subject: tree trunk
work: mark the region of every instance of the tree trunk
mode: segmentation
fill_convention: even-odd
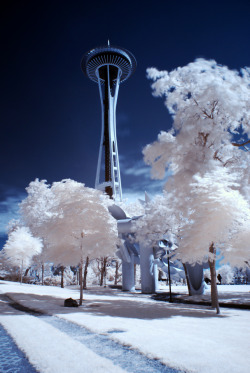
[[[119,272],[119,270],[121,263],[120,264],[118,260],[116,260],[115,275],[114,281],[114,285],[118,285],[119,277],[120,277]]]
[[[31,267],[28,267],[25,271],[24,277],[25,276],[27,276],[29,271]]]
[[[42,264],[42,285],[44,285],[44,264]]]
[[[80,292],[80,300],[79,304],[80,306],[82,305],[83,297],[83,278],[82,274],[83,270],[83,264],[82,261],[79,267],[79,276]]]
[[[22,285],[22,279],[23,265],[23,259],[22,261],[20,271],[20,282]]]
[[[64,288],[64,271],[65,267],[63,266],[61,266],[61,288]]]
[[[170,268],[169,253],[169,251],[167,251],[168,257],[168,271],[169,287],[169,302],[171,303],[173,302],[172,298],[171,285],[171,281]]]
[[[209,258],[208,263],[209,263],[211,278],[211,304],[212,308],[216,308],[217,314],[220,314],[220,310],[218,298],[218,292],[216,280],[216,266],[215,268],[216,260],[216,248],[214,247],[214,243],[212,243],[209,248],[209,253],[213,254],[213,258]]]
[[[185,263],[182,263],[185,273],[186,277],[186,280],[188,288],[189,296],[191,296],[191,290],[188,274],[187,269]]]
[[[87,256],[84,269],[83,285],[83,289],[86,289],[87,287],[87,276],[89,261],[89,257]]]
[[[114,285],[117,285],[118,283],[118,276],[119,264],[117,259],[116,261],[115,274]]]
[[[106,257],[104,257],[100,260],[102,261],[101,266],[101,273],[100,282],[100,286],[102,286],[104,281],[104,277],[106,274],[106,270],[107,260],[108,258]]]
[[[100,286],[104,285],[103,284],[104,274],[103,267],[103,263],[101,264],[100,279]]]

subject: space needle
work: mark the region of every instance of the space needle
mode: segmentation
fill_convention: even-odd
[[[122,47],[111,46],[109,42],[106,46],[102,46],[92,49],[85,54],[82,59],[81,66],[82,70],[86,76],[98,84],[100,96],[102,116],[102,124],[100,145],[95,184],[95,188],[107,192],[105,193],[115,200],[122,200],[122,191],[118,151],[116,131],[116,110],[119,87],[119,85],[130,77],[136,69],[136,60],[132,53]]]

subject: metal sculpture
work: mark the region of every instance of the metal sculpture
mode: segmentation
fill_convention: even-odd
[[[120,246],[116,254],[122,261],[122,289],[125,291],[129,291],[133,292],[135,288],[134,267],[135,263],[140,265],[141,273],[141,289],[142,293],[150,294],[155,293],[158,289],[158,268],[167,273],[169,278],[171,277],[175,279],[180,278],[188,280],[190,295],[203,294],[205,290],[205,284],[203,274],[203,268],[206,268],[206,263],[193,265],[185,264],[185,271],[180,261],[173,259],[170,261],[168,256],[170,248],[173,249],[172,244],[166,237],[159,241],[154,247],[141,243],[139,245],[133,241],[131,243],[131,237],[134,235],[133,222],[141,217],[137,216],[131,218],[127,216],[125,212],[118,206],[114,204],[108,208],[111,214],[117,221],[119,236],[123,239],[124,244]],[[149,200],[147,195],[145,195],[145,204]]]
[[[83,58],[81,64],[82,70],[88,78],[98,83],[101,103],[102,115],[102,126],[100,146],[95,184],[95,188],[105,191],[111,198],[122,200],[122,191],[119,162],[117,141],[116,132],[116,109],[119,87],[119,85],[130,77],[135,70],[136,66],[136,60],[132,53],[123,48],[112,46],[108,41],[108,45],[95,48],[86,53]],[[104,162],[104,176],[102,173],[102,165]]]

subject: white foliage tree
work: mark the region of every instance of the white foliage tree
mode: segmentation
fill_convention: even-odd
[[[141,216],[144,214],[145,210],[144,204],[142,200],[141,203],[138,199],[132,202],[126,201],[120,202],[116,202],[117,205],[125,212],[128,217]]]
[[[110,214],[107,207],[112,203],[108,197],[101,192],[95,189],[86,187],[81,183],[71,180],[62,180],[64,181],[52,183],[51,191],[55,199],[55,203],[51,209],[52,217],[46,234],[50,247],[50,255],[51,259],[55,264],[68,265],[80,265],[82,276],[82,266],[86,257],[93,258],[111,255],[116,251],[118,237],[116,220]],[[81,288],[80,291],[80,305],[82,302],[82,280],[80,279]]]
[[[42,269],[42,285],[44,280],[44,266],[48,259],[48,254],[49,244],[47,238],[47,234],[49,227],[50,221],[53,215],[52,208],[55,202],[55,199],[50,187],[46,182],[46,180],[35,179],[34,181],[30,182],[29,186],[25,189],[28,195],[19,205],[21,218],[22,223],[26,226],[28,226],[34,236],[42,238],[43,244],[43,249],[41,253],[35,258],[36,262],[41,265]]]
[[[152,86],[155,96],[164,96],[166,106],[174,121],[170,131],[160,133],[156,142],[146,146],[143,152],[146,163],[152,166],[152,178],[163,178],[167,167],[172,174],[165,186],[165,203],[170,210],[176,209],[175,220],[159,223],[163,232],[167,224],[171,226],[172,231],[179,231],[179,257],[188,262],[203,261],[206,256],[210,265],[212,285],[212,305],[216,307],[219,314],[215,267],[216,249],[220,248],[227,260],[241,263],[249,257],[247,245],[247,237],[249,237],[249,182],[250,178],[248,149],[250,130],[250,71],[248,67],[239,72],[230,70],[225,66],[218,65],[215,61],[207,61],[203,59],[199,59],[194,62],[170,72],[153,69],[147,69],[148,77],[155,81]]]
[[[136,240],[139,242],[144,243],[148,246],[152,246],[157,245],[159,240],[166,239],[174,241],[174,237],[178,232],[178,225],[176,219],[176,212],[174,208],[169,204],[165,202],[167,197],[165,192],[163,192],[163,195],[158,195],[153,198],[150,202],[146,203],[143,216],[133,222],[133,229],[136,234]]]
[[[190,183],[190,209],[187,217],[189,218],[183,222],[179,233],[182,239],[179,251],[179,255],[185,263],[187,261],[197,262],[201,261],[208,256],[212,259],[213,255],[207,255],[207,246],[214,243],[219,249],[224,262],[230,261],[233,264],[239,263],[243,264],[248,256],[248,250],[239,243],[233,246],[233,239],[240,233],[247,222],[250,223],[250,213],[249,206],[246,200],[236,188],[238,183],[234,182],[238,175],[230,174],[226,168],[219,169],[212,172],[204,173],[203,177],[197,174],[193,176],[193,183]]]
[[[221,277],[221,284],[231,284],[233,280],[234,276],[234,272],[232,268],[232,267],[227,264],[223,265],[217,270],[218,275],[219,273]]]
[[[46,180],[35,179],[35,181],[32,181],[26,189],[28,195],[27,198],[22,201],[20,205],[20,210],[23,221],[28,224],[31,231],[42,236],[47,229],[46,225],[44,224],[48,219],[48,222],[53,215],[51,209],[55,202],[54,196],[49,185],[46,182]]]
[[[34,255],[38,255],[42,250],[42,242],[39,238],[33,237],[28,227],[18,227],[10,233],[7,241],[3,248],[5,256],[12,265],[20,267],[20,280],[22,283],[22,276],[23,268],[30,266],[32,259]]]

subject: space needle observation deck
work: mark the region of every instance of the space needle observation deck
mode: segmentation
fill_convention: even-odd
[[[122,191],[118,151],[116,131],[116,109],[119,87],[119,85],[130,77],[136,69],[136,60],[132,53],[123,48],[112,46],[108,41],[108,45],[94,48],[85,54],[82,59],[81,66],[82,70],[86,76],[95,82],[98,83],[101,103],[102,117],[102,125],[100,145],[96,175],[95,188],[105,191],[109,196],[115,200],[122,200]]]

